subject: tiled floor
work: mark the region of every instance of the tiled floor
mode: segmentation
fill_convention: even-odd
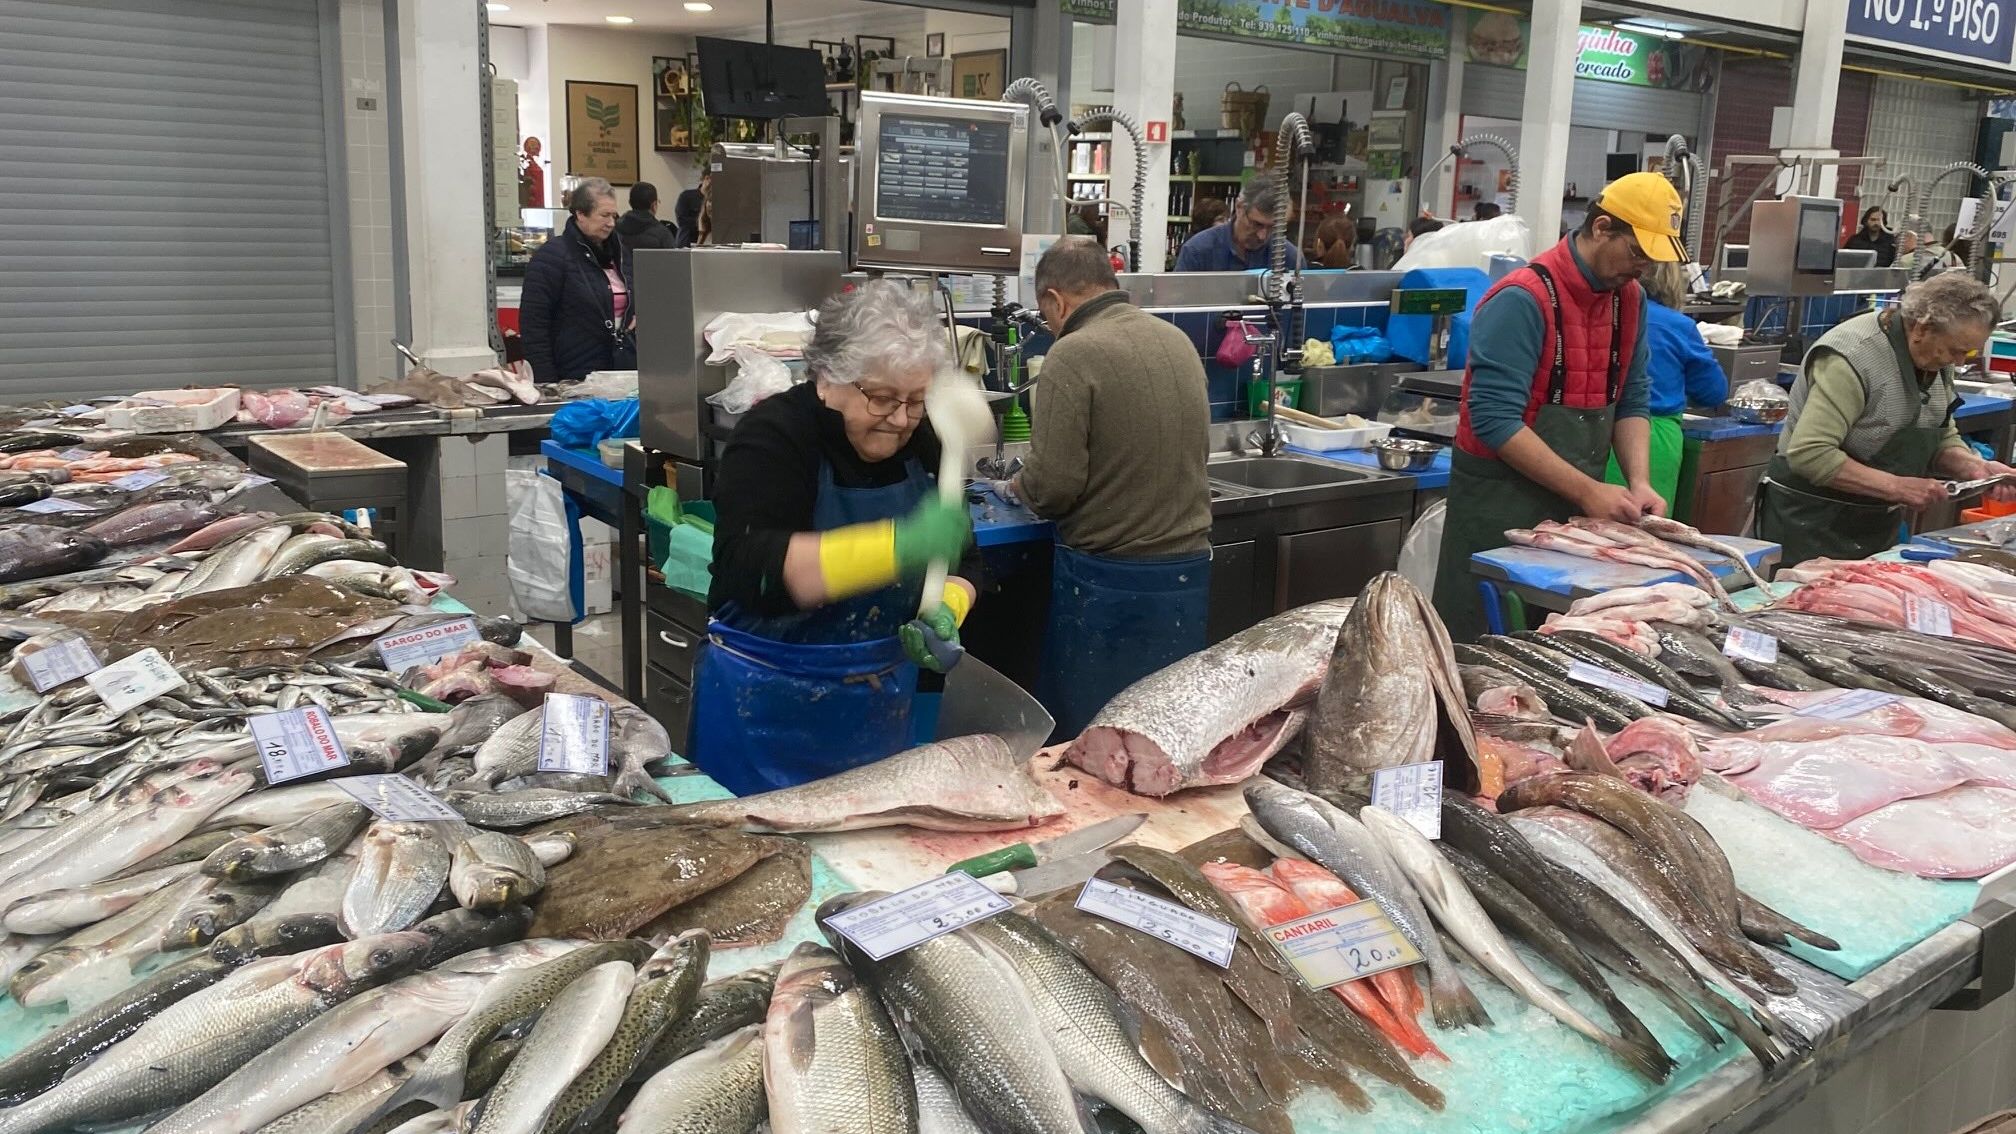
[[[622,674],[620,617],[616,612],[592,615],[574,626],[574,659],[601,676],[609,687],[621,688]],[[532,623],[527,628],[536,638],[550,646],[553,641],[553,625],[549,623]]]
[[[1797,1107],[1761,1129],[1760,1134],[1944,1134],[1965,1128],[1979,1117],[2016,1104],[2016,994],[2011,994],[1975,1013],[1933,1011],[1885,1039],[1810,1092]]]

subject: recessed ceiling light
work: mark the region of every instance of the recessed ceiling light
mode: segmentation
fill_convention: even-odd
[[[711,12],[713,9],[713,4],[704,2],[689,2],[682,4],[685,10],[691,12],[700,13]]]
[[[612,24],[621,25],[627,25],[635,22],[633,17],[612,15],[610,16],[605,16],[605,21]]]
[[[505,12],[510,10],[508,5],[499,3],[486,3],[487,10],[492,13]]]

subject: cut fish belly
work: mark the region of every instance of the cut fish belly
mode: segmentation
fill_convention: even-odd
[[[1758,802],[1790,820],[1817,831],[1836,827],[1897,801],[1933,795],[1968,781],[1971,774],[1961,761],[1950,758],[1942,748],[1906,738],[1887,736],[1847,736],[1811,743],[1768,743],[1759,745],[1758,759],[1752,771],[1729,778]]]
[[[1817,717],[1788,716],[1746,734],[1749,739],[1761,741],[1812,741],[1847,735],[1872,734],[1911,737],[1925,742],[1978,744],[2016,750],[2016,733],[1997,722],[1932,701],[1916,698],[1901,698],[1842,721]],[[1755,692],[1798,710],[1843,696],[1845,691],[1796,692],[1758,687]]]
[[[1978,878],[2016,861],[2016,790],[1974,785],[1952,788],[1930,796],[1888,804],[1824,834],[1872,865],[1931,878]]]

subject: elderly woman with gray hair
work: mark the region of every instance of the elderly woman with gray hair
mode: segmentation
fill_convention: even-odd
[[[588,178],[575,187],[568,198],[569,214],[564,230],[541,247],[528,264],[521,288],[520,333],[525,357],[538,381],[546,382],[577,380],[594,371],[635,368],[634,327],[629,266],[614,229],[620,212],[614,188],[603,178]]]
[[[2016,469],[1978,456],[1957,433],[1953,415],[1960,403],[1953,381],[1953,368],[1978,357],[2001,312],[1988,287],[1964,273],[1950,273],[1910,285],[1895,308],[1851,317],[1823,335],[1807,353],[1791,393],[1791,408],[1762,488],[1758,528],[1761,537],[1782,543],[1786,565],[1816,557],[1863,558],[1897,543],[1902,515],[1948,499],[1940,478],[1967,479],[2016,474]]]
[[[949,579],[942,608],[918,619],[923,574],[931,560],[958,561],[970,539],[970,521],[964,505],[940,502],[932,472],[939,463],[939,443],[924,415],[926,394],[936,373],[950,364],[948,337],[928,296],[879,279],[825,302],[804,357],[811,380],[760,402],[734,430],[718,467],[710,634],[696,661],[689,756],[709,775],[739,795],[791,786],[888,756],[912,744],[911,704],[920,666],[935,669],[974,600],[974,588],[962,578]]]

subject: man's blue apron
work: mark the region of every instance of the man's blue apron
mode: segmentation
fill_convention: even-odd
[[[739,796],[793,786],[886,757],[910,746],[912,701],[918,678],[917,667],[907,660],[895,631],[917,615],[922,583],[906,582],[810,610],[769,617],[750,615],[731,602],[716,613],[696,663],[689,757],[708,775]],[[822,460],[812,526],[817,532],[909,514],[932,489],[932,482],[915,459],[906,460],[904,482],[873,489],[837,487],[829,464]]]
[[[1056,721],[1053,743],[1075,738],[1106,703],[1128,685],[1206,646],[1210,559],[1209,552],[1143,559],[1120,559],[1076,551],[1059,543],[1053,554],[1053,585],[1043,650],[1039,699]]]

